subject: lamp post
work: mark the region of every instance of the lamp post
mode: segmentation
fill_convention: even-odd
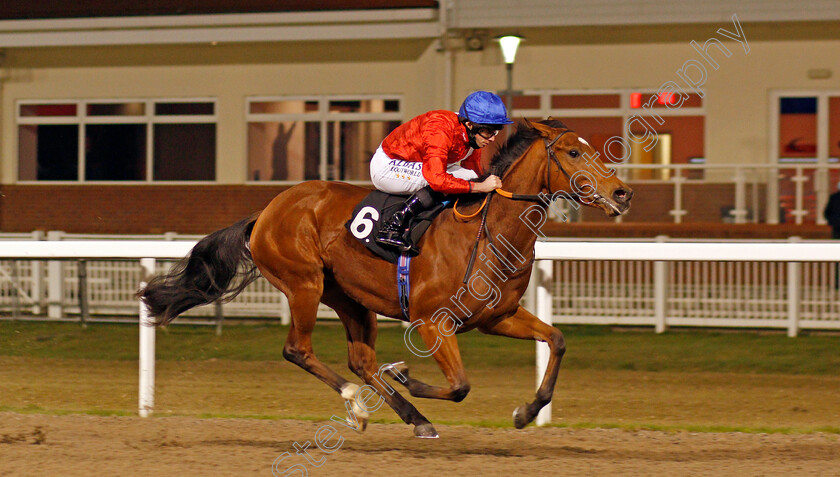
[[[513,102],[513,67],[518,47],[523,37],[516,35],[505,35],[497,38],[501,48],[507,73],[506,104],[510,115],[512,118]]]

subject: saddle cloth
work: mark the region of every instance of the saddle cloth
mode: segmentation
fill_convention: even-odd
[[[374,240],[382,224],[392,217],[394,213],[400,209],[409,196],[388,194],[375,189],[356,206],[350,219],[346,222],[345,226],[349,232],[367,248],[376,255],[396,265],[401,252],[395,248],[381,245]],[[411,240],[417,243],[431,224],[433,219],[445,208],[446,203],[439,203],[414,217],[409,224]]]

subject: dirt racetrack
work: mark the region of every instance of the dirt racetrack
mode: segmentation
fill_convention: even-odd
[[[0,413],[0,476],[178,475],[225,476],[272,475],[272,465],[285,451],[291,454],[273,468],[274,475],[460,476],[561,475],[613,476],[618,475],[672,476],[681,475],[746,476],[840,476],[840,436],[833,434],[771,434],[634,431],[611,429],[529,428],[521,430],[438,425],[440,440],[414,439],[406,425],[374,424],[362,435],[334,423],[337,432],[331,437],[321,434],[326,445],[340,446],[329,455],[314,447],[314,433],[331,423],[287,420],[106,417],[79,415],[55,415]],[[296,454],[294,444],[304,445],[310,440],[309,454],[318,467]]]

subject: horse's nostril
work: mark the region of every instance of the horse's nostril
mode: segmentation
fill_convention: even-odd
[[[632,192],[622,188],[618,188],[613,193],[613,199],[621,203],[628,201],[632,196]]]

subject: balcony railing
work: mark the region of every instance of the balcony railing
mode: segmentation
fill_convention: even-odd
[[[628,215],[609,220],[639,222],[715,222],[740,224],[749,223],[766,223],[825,224],[823,209],[840,178],[840,164],[819,165],[815,164],[792,163],[788,164],[634,164],[614,165],[619,177],[635,189],[634,205]],[[597,210],[578,209],[568,204],[558,204],[571,221],[582,222],[607,221]]]

